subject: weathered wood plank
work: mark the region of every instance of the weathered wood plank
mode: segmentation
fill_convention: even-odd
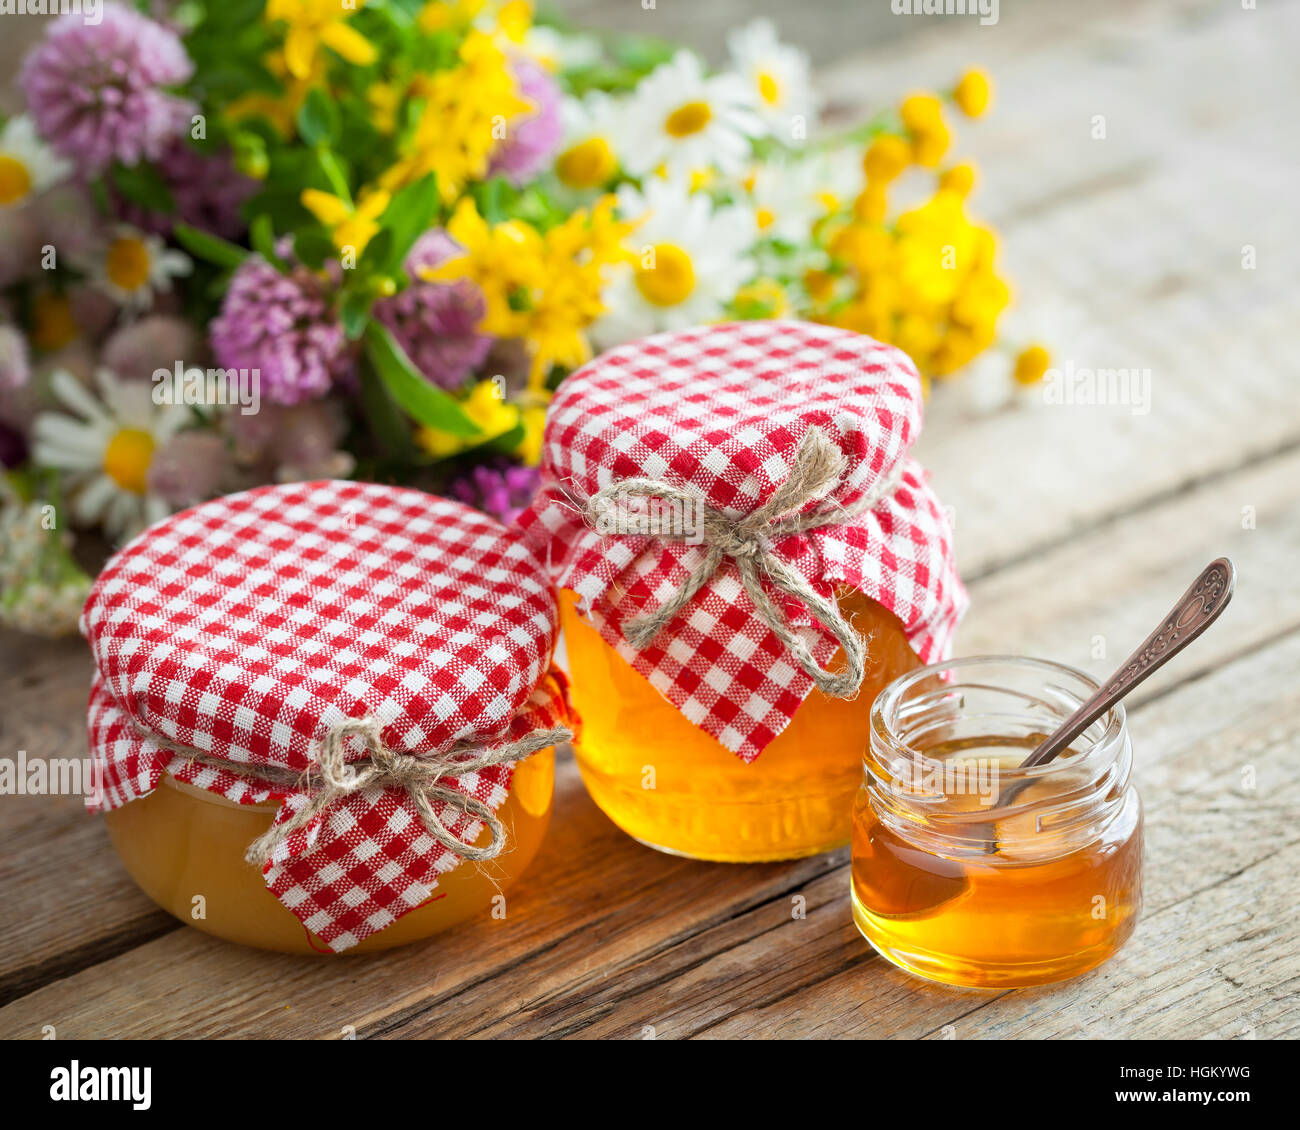
[[[0,890],[4,891],[5,929],[0,934],[0,1001],[6,1001],[52,979],[100,961],[175,927],[175,923],[148,900],[112,859],[102,827],[87,815],[80,796],[10,796],[0,797]],[[0,632],[0,757],[16,760],[21,750],[31,758],[81,758],[86,756],[85,709],[91,666],[88,651],[79,640],[46,641]]]

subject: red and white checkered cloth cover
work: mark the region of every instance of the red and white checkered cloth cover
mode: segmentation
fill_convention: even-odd
[[[168,518],[147,530],[111,559],[91,592],[80,623],[97,663],[89,707],[90,747],[104,769],[103,810],[150,794],[165,773],[242,804],[281,800],[276,822],[284,822],[307,801],[304,793],[282,786],[260,787],[228,772],[196,765],[164,747],[169,741],[245,765],[304,770],[315,744],[335,725],[371,714],[381,721],[387,747],[411,753],[440,751],[465,738],[491,746],[565,723],[565,690],[548,672],[557,630],[555,593],[540,562],[515,534],[473,509],[419,491],[372,484],[327,481],[268,487],[221,498]],[[461,858],[429,837],[404,791],[376,789],[347,797],[281,846],[264,871],[268,887],[307,927],[336,951],[346,949],[428,899],[439,875],[456,867]],[[458,777],[456,786],[497,810],[506,798],[513,768],[505,765]],[[473,840],[483,825],[434,803],[440,817],[457,835]]]
[[[901,481],[894,494],[862,517],[778,540],[774,549],[827,595],[847,584],[898,615],[917,654],[927,663],[946,657],[967,596],[954,568],[950,525],[920,466],[905,456],[921,427],[921,383],[913,363],[899,350],[850,331],[792,321],[730,323],[660,334],[606,352],[564,380],[551,404],[545,429],[542,490],[520,523],[549,564],[558,585],[578,594],[580,606],[604,639],[694,724],[749,763],[780,734],[813,685],[756,613],[729,561],[654,643],[639,652],[623,638],[620,624],[670,596],[703,558],[703,547],[642,536],[600,536],[582,516],[586,500],[605,487],[633,476],[664,480],[738,517],[757,508],[788,475],[801,438],[814,425],[839,444],[849,461],[834,499],[850,505],[902,461]],[[805,630],[819,664],[827,664],[837,647],[834,640],[797,601],[783,600],[790,621]]]

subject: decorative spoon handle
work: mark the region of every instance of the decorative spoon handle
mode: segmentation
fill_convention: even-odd
[[[1086,701],[1021,763],[1021,769],[1048,763],[1069,747],[1073,740],[1133,689],[1199,636],[1219,615],[1230,601],[1235,583],[1235,570],[1228,558],[1218,558],[1205,568],[1158,627],[1099,691]]]

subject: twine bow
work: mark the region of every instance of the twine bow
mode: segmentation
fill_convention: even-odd
[[[698,507],[701,513],[697,531],[656,530],[656,536],[669,541],[700,543],[708,548],[704,558],[675,594],[651,611],[623,623],[623,635],[638,650],[650,644],[714,576],[727,558],[736,565],[744,588],[763,622],[770,628],[820,690],[838,698],[853,698],[865,673],[866,644],[844,617],[834,599],[823,597],[804,576],[774,552],[774,543],[783,537],[839,523],[874,508],[896,489],[902,473],[902,461],[860,498],[846,507],[830,498],[812,510],[803,510],[841,480],[847,462],[843,453],[818,427],[809,428],[802,438],[789,476],[759,508],[737,519],[701,502],[699,497],[659,480],[640,478],[624,479],[592,495],[586,509],[600,529],[630,529],[640,516],[628,507],[631,500],[655,497],[687,510]],[[847,660],[839,672],[820,666],[806,642],[794,629],[762,583],[765,577],[774,588],[800,602],[838,640]]]
[[[291,780],[308,794],[308,802],[286,821],[274,825],[250,845],[244,858],[263,869],[281,845],[339,800],[370,788],[400,788],[406,792],[428,834],[439,844],[466,859],[479,862],[497,857],[505,847],[505,827],[485,802],[446,783],[444,779],[523,759],[541,750],[570,740],[573,732],[563,727],[535,731],[520,739],[487,750],[467,740],[435,754],[412,754],[393,751],[383,743],[381,723],[372,716],[335,725],[315,747],[315,763]],[[433,801],[441,801],[460,814],[477,818],[491,830],[491,842],[482,848],[454,834],[434,811]],[[284,776],[272,767],[246,767],[194,750],[185,751],[192,761],[230,772],[247,780],[264,783]],[[350,739],[359,736],[368,751],[364,758],[347,761]]]

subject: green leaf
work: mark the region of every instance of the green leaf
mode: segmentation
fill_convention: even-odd
[[[433,385],[417,371],[405,353],[384,327],[372,320],[365,332],[366,352],[392,399],[417,423],[438,429],[463,438],[472,438],[480,434],[480,429],[468,416],[456,398]]]
[[[373,299],[371,295],[361,290],[351,290],[345,294],[340,310],[340,316],[347,338],[354,341],[362,337],[368,325]]]
[[[385,230],[391,233],[391,243],[387,260],[376,269],[381,273],[394,274],[400,269],[410,249],[419,237],[437,222],[441,208],[436,176],[430,173],[396,192],[380,220]]]
[[[179,244],[194,257],[216,265],[224,269],[236,268],[249,254],[248,250],[224,239],[182,223],[176,223],[173,229],[174,236]]]
[[[389,394],[382,380],[372,366],[361,366],[361,399],[369,425],[377,446],[385,458],[410,461],[417,455],[408,423]]]
[[[335,255],[334,242],[317,227],[307,227],[295,232],[293,245],[295,257],[308,266],[318,270],[327,260]]]
[[[310,146],[331,146],[337,138],[340,126],[338,106],[319,88],[313,88],[307,96],[297,114],[298,131],[303,140]]]
[[[285,270],[285,265],[276,253],[275,246],[275,236],[270,217],[263,213],[255,217],[250,224],[250,241],[254,250],[258,252],[261,256],[278,269]]]
[[[514,193],[513,187],[503,176],[497,175],[480,187],[478,204],[484,219],[490,224],[495,225],[508,219],[508,207],[509,199]]]
[[[316,148],[315,153],[319,167],[327,179],[334,194],[347,203],[352,204],[352,198],[346,174],[336,155],[329,148],[321,146]]]
[[[368,242],[358,264],[359,270],[366,274],[383,271],[389,262],[392,244],[392,235],[389,230],[381,229]]]
[[[175,203],[169,188],[159,172],[150,165],[143,163],[128,167],[115,162],[109,174],[113,184],[119,193],[128,200],[148,210],[170,214],[175,211]]]

